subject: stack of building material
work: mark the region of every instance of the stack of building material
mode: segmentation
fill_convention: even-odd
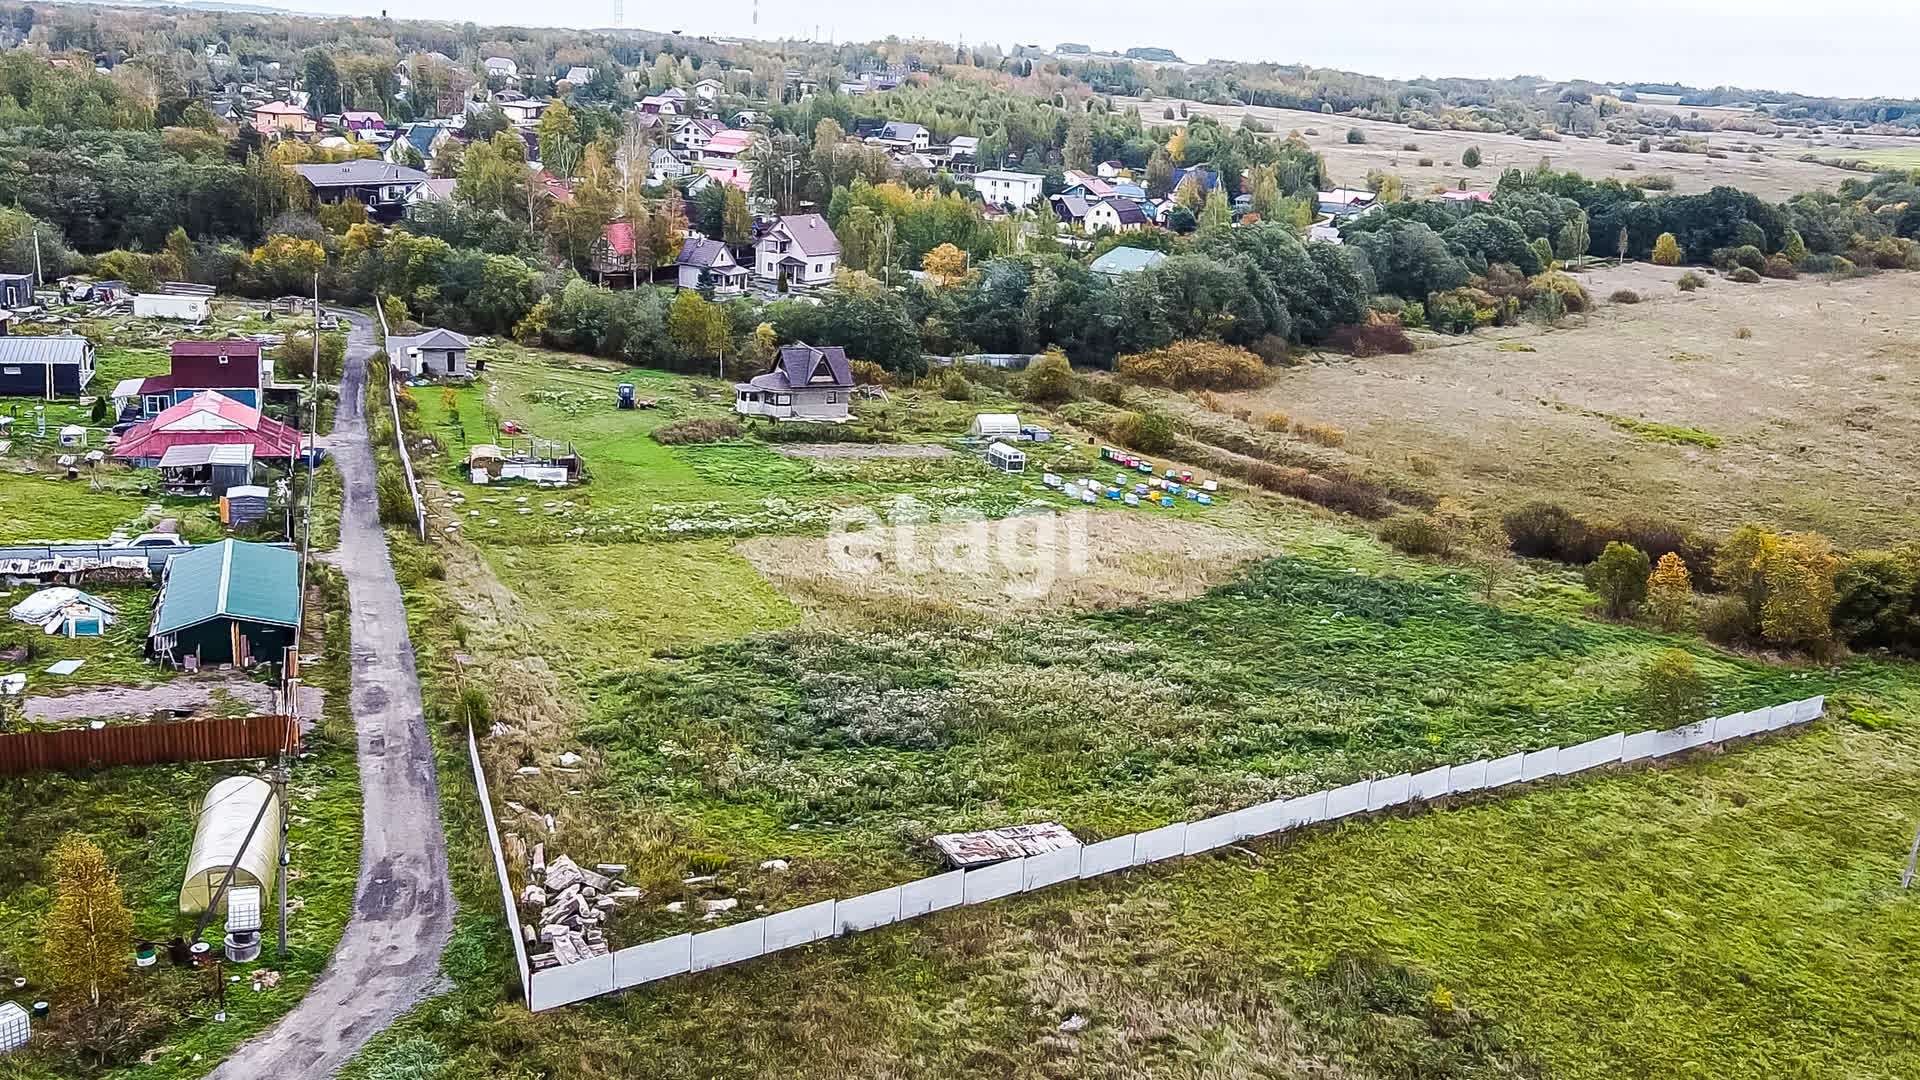
[[[523,926],[523,935],[529,944],[546,942],[552,950],[529,957],[535,971],[576,962],[610,952],[603,926],[611,911],[623,902],[638,900],[643,892],[602,871],[624,872],[624,867],[605,863],[595,870],[584,869],[566,855],[557,856],[550,865],[544,862],[544,846],[536,845],[528,882],[519,899],[526,905],[541,907],[537,931],[532,923]]]

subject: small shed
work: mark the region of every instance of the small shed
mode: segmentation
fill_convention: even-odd
[[[165,663],[199,667],[232,663],[244,666],[261,661],[278,661],[286,647],[296,642],[301,624],[298,554],[285,547],[229,540],[172,556],[165,567],[149,635],[149,651]]]
[[[1013,414],[997,414],[984,413],[977,414],[967,434],[972,438],[995,438],[1018,439],[1020,431],[1020,424],[1017,416]]]
[[[1008,473],[1017,473],[1024,472],[1026,465],[1026,453],[1006,443],[997,441],[988,446],[986,457],[987,464],[994,469]]]
[[[179,898],[179,909],[182,914],[198,915],[214,905],[214,894],[226,879],[228,870],[238,858],[229,886],[256,887],[266,896],[275,878],[282,809],[270,784],[253,776],[236,776],[217,782],[203,800]],[[225,911],[227,898],[224,894],[214,910]]]
[[[133,315],[143,318],[165,318],[196,322],[206,321],[210,313],[210,299],[205,296],[161,294],[143,294],[135,294],[133,301]]]
[[[0,307],[15,308],[30,306],[36,302],[34,276],[29,274],[10,274],[0,274]]]
[[[230,444],[184,444],[167,447],[157,466],[162,474],[163,494],[193,496],[222,496],[234,488],[251,484],[254,462],[254,448],[247,443]]]
[[[244,485],[229,488],[221,501],[223,522],[230,525],[244,525],[256,523],[265,519],[268,511],[269,495],[267,487]]]

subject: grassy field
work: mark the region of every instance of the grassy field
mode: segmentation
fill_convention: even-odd
[[[1859,161],[1873,168],[1910,170],[1920,168],[1920,147],[1912,146],[1905,146],[1897,148],[1871,150],[1841,155],[1848,161]]]
[[[446,451],[428,462],[433,544],[395,547],[431,716],[440,719],[461,917],[447,967],[458,988],[379,1041],[348,1076],[578,1075],[1745,1077],[1766,1066],[1810,1077],[1899,1077],[1915,1064],[1897,1034],[1920,1022],[1897,943],[1911,915],[1890,885],[1912,832],[1889,794],[1910,785],[1920,679],[1909,665],[1858,659],[1816,668],[1734,657],[1689,638],[1594,621],[1577,573],[1537,563],[1509,568],[1488,604],[1477,572],[1393,553],[1353,520],[1231,483],[1217,507],[1130,512],[1101,501],[1084,533],[1097,554],[1042,586],[1028,565],[1041,545],[997,549],[995,531],[1062,502],[957,458],[804,458],[754,437],[712,446],[663,446],[648,432],[728,407],[716,383],[497,346],[483,379],[452,394],[416,387],[419,431]],[[1707,523],[1748,512],[1786,524],[1816,520],[1844,538],[1887,537],[1902,519],[1901,364],[1859,357],[1904,332],[1897,278],[1832,286],[1770,284],[1740,295],[1719,280],[1695,298],[1604,310],[1578,331],[1468,341],[1399,359],[1308,363],[1259,395],[1159,399],[1157,408],[1212,415],[1209,439],[1268,410],[1348,429],[1345,447],[1286,447],[1315,466],[1384,474],[1488,507],[1531,493],[1594,509],[1655,508]],[[699,926],[664,909],[670,900],[735,896],[741,917],[930,873],[930,833],[1013,821],[1060,820],[1088,840],[1369,775],[1572,741],[1641,724],[1638,674],[1657,651],[1689,650],[1719,711],[1831,692],[1895,720],[1877,731],[1833,719],[1814,733],[1695,762],[1416,817],[1361,824],[962,913],[534,1018],[503,999],[508,951],[454,741],[466,691],[481,690],[483,746],[503,827],[585,861],[625,861],[649,893],[611,926],[618,943]],[[911,389],[857,408],[884,439],[941,443],[981,410],[1036,416],[1060,434],[1045,467],[1104,480],[1086,429],[978,386],[970,404]],[[555,490],[470,485],[457,463],[466,445],[492,440],[502,419],[581,448],[592,482]],[[1753,297],[1826,322],[1829,343],[1810,356],[1754,313]],[[1787,459],[1754,414],[1787,425],[1827,457]],[[876,511],[869,531],[826,541],[828,520],[863,505]],[[622,414],[610,406],[620,380],[662,408]],[[1442,377],[1485,382],[1484,398],[1432,391]],[[1845,423],[1876,392],[1886,412],[1871,429]],[[1803,517],[1760,512],[1785,497]]]

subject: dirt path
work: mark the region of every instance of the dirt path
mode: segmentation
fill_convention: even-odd
[[[358,760],[363,793],[364,839],[354,910],[329,966],[301,1003],[272,1030],[242,1047],[212,1076],[213,1080],[319,1080],[335,1073],[371,1038],[431,991],[439,977],[440,957],[449,935],[452,913],[435,765],[424,717],[404,607],[377,518],[373,462],[361,403],[375,338],[365,316],[354,314],[332,446],[345,485],[339,562],[349,582],[353,672],[351,704],[358,732]]]
[[[174,710],[216,711],[227,703],[241,703],[254,712],[265,712],[273,706],[273,687],[238,677],[218,676],[198,678],[181,678],[160,684],[124,687],[100,687],[55,695],[29,696],[22,702],[22,716],[31,723],[64,723],[82,720],[136,717],[142,719],[161,717]],[[300,686],[300,716],[316,717],[324,707],[325,693],[317,687]]]

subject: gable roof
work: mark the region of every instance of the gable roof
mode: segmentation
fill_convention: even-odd
[[[1138,225],[1147,223],[1150,219],[1136,202],[1120,198],[1110,198],[1102,201],[1097,205],[1105,206],[1115,214],[1119,222],[1124,225]],[[1094,208],[1090,204],[1089,213]]]
[[[389,355],[401,354],[408,348],[458,349],[464,350],[471,347],[468,337],[443,328],[434,328],[417,335],[389,335],[387,341]]]
[[[171,370],[169,375],[146,379],[141,386],[141,393],[155,393],[177,389],[214,389],[258,387],[262,379],[262,351],[260,343],[246,340],[175,341],[171,347]]]
[[[1088,200],[1081,196],[1057,194],[1050,199],[1057,217],[1062,221],[1075,222],[1084,219],[1089,208]]]
[[[713,135],[706,149],[707,156],[719,156],[736,155],[747,150],[753,133],[744,130],[736,129],[723,129]]]
[[[290,549],[229,539],[172,556],[168,561],[156,604],[150,636],[173,632],[221,617],[299,628],[301,621],[298,555]]]
[[[632,225],[628,222],[611,222],[604,228],[604,237],[613,253],[623,256],[632,256],[635,252],[635,238]]]
[[[126,459],[160,458],[172,445],[189,444],[244,443],[252,445],[257,458],[292,458],[302,453],[303,439],[300,432],[290,426],[262,415],[260,411],[213,391],[205,391],[171,407],[128,430],[114,447],[113,456]]]
[[[10,335],[0,337],[0,361],[9,364],[49,364],[54,365],[81,364],[93,350],[88,338],[76,335],[37,336]]]
[[[851,389],[854,385],[849,361],[842,346],[815,347],[798,342],[779,350],[772,370],[751,380],[749,385],[758,388],[784,392],[803,388]]]
[[[768,233],[768,237],[783,231],[800,253],[810,256],[838,255],[841,250],[840,243],[823,216],[818,214],[784,215]]]
[[[887,140],[908,141],[914,141],[924,134],[931,135],[927,128],[918,124],[899,121],[889,121],[880,129],[880,137]]]
[[[737,265],[730,250],[721,242],[689,234],[683,241],[683,245],[676,261],[680,264],[708,268],[717,266],[728,267]]]
[[[278,115],[304,115],[305,109],[283,101],[273,101],[252,107],[249,112],[255,114]]]
[[[394,183],[416,184],[429,178],[424,171],[378,159],[358,159],[339,163],[298,165],[293,168],[314,188],[349,187]]]

